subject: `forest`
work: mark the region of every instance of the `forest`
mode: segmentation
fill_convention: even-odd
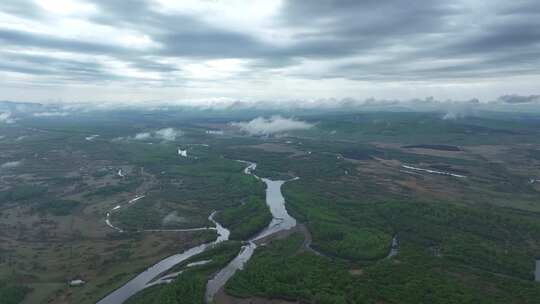
[[[270,223],[272,216],[264,200],[259,197],[251,196],[239,206],[229,208],[222,211],[217,214],[216,219],[218,222],[231,231],[230,238],[234,240],[246,240],[253,236],[260,231],[261,231]]]
[[[400,248],[399,259],[385,259],[369,263],[352,263],[315,255],[301,249],[302,239],[301,234],[293,234],[287,239],[274,241],[268,246],[259,248],[247,267],[230,280],[226,286],[226,292],[241,298],[259,297],[297,301],[304,303],[344,304],[363,303],[486,303],[536,303],[540,296],[540,291],[534,282],[509,279],[486,272],[463,269],[460,265],[448,260],[435,257],[420,247],[407,245]]]

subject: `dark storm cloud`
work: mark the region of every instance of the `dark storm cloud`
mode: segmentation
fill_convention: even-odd
[[[511,51],[516,55],[532,50],[540,51],[540,48],[538,44],[540,40],[540,19],[527,19],[517,20],[517,17],[510,20],[504,20],[506,18],[501,18],[502,20],[497,20],[495,24],[484,26],[480,32],[470,35],[464,37],[454,43],[451,43],[445,46],[448,51],[442,54],[484,54],[489,55]]]
[[[291,35],[291,40],[286,43],[276,44],[266,37],[257,37],[250,33],[231,29],[206,21],[193,15],[157,11],[155,3],[146,0],[126,1],[93,0],[99,12],[87,18],[90,22],[133,31],[147,35],[158,47],[150,49],[135,49],[119,44],[113,45],[103,42],[39,34],[7,29],[0,30],[0,43],[12,47],[64,51],[87,55],[105,55],[118,59],[139,70],[167,74],[180,69],[160,62],[159,58],[200,60],[227,58],[250,59],[249,68],[256,72],[297,66],[307,59],[322,62],[341,60],[316,73],[286,72],[290,75],[314,79],[327,78],[342,78],[373,81],[418,80],[461,78],[479,78],[540,73],[540,2],[533,0],[507,1],[494,1],[477,8],[465,2],[424,0],[406,1],[345,0],[341,1],[325,0],[312,1],[294,0],[286,1],[274,21],[274,26]],[[35,67],[36,58],[1,63],[0,70],[43,75],[47,73],[75,73],[94,76],[109,76],[97,62],[92,65],[80,64],[66,60],[62,63],[54,60],[50,69],[40,62]],[[0,4],[0,12],[40,21],[44,13],[30,1],[7,1]]]
[[[144,58],[141,52],[121,46],[114,46],[98,42],[82,41],[74,39],[60,38],[52,36],[40,35],[12,30],[0,30],[0,41],[8,45],[14,45],[21,49],[27,50],[38,49],[43,49],[57,51],[64,51],[87,55],[106,55],[126,60],[130,66],[147,71],[168,72],[177,71],[177,68],[148,59]],[[0,70],[39,75],[57,75],[65,72],[66,77],[72,78],[76,76],[87,78],[93,77],[97,80],[112,79],[122,79],[122,77],[115,76],[109,73],[105,72],[105,68],[100,64],[96,62],[87,62],[64,59],[60,59],[44,55],[5,54],[1,54],[0,62],[6,59],[10,62],[0,65]]]
[[[39,17],[39,9],[32,1],[26,0],[4,0],[0,2],[0,12],[4,12],[10,14],[18,16],[26,17],[30,16],[35,17]]]
[[[46,70],[32,67],[28,66],[22,65],[19,63],[4,62],[0,62],[0,71],[4,71],[20,73],[26,74],[41,75],[46,75],[50,74],[50,72]]]
[[[504,7],[482,12],[480,21],[473,18],[470,10],[455,3],[436,1],[323,1],[314,2],[298,1],[289,1],[285,9],[283,22],[307,30],[306,35],[312,43],[322,43],[324,52],[319,50],[319,54],[326,52],[328,57],[339,56],[344,49],[359,56],[366,55],[380,55],[384,57],[376,62],[339,64],[323,75],[310,75],[314,78],[327,77],[342,77],[360,80],[425,80],[435,78],[478,77],[495,77],[522,73],[539,74],[540,67],[540,3],[536,1],[517,1]],[[447,65],[426,66],[427,61],[453,60]],[[404,50],[397,54],[387,52],[393,47],[400,47]],[[309,29],[319,25],[323,29],[312,34]]]
[[[85,41],[57,37],[50,35],[44,35],[14,30],[4,29],[0,29],[0,41],[6,45],[11,45],[23,48],[41,48],[54,50],[67,51],[85,54],[126,54],[132,52],[128,49],[97,42]]]
[[[171,15],[158,12],[152,8],[152,3],[144,0],[128,1],[117,1],[97,0],[93,2],[100,8],[103,13],[92,19],[101,24],[137,29],[146,34],[163,47],[155,53],[164,56],[183,56],[207,58],[243,58],[256,56],[264,48],[263,44],[248,35],[226,30],[217,26],[213,26],[191,16],[178,14]]]
[[[95,62],[72,60],[63,58],[63,59],[42,55],[33,55],[18,53],[12,53],[0,52],[0,69],[7,71],[25,74],[38,75],[48,75],[57,79],[102,82],[112,80],[119,80],[123,78],[110,73],[100,64]]]
[[[310,28],[318,28],[314,36],[325,36],[357,38],[362,37],[378,37],[382,39],[393,37],[403,38],[403,35],[417,34],[419,32],[425,33],[442,31],[446,26],[444,18],[457,14],[459,10],[447,2],[426,0],[408,1],[393,0],[389,1],[356,1],[352,0],[342,1],[323,0],[319,1],[299,1],[293,0],[287,2],[283,9],[282,22],[287,25]]]
[[[168,64],[164,64],[153,60],[151,59],[147,59],[139,57],[135,57],[130,59],[130,65],[140,70],[158,72],[163,72],[163,73],[179,71],[181,69],[179,69]]]
[[[204,30],[203,31],[171,33],[156,36],[159,42],[165,45],[162,54],[170,56],[183,56],[209,58],[248,58],[260,56],[264,49],[263,44],[256,41],[256,40],[245,35],[234,33],[215,30],[212,31]]]

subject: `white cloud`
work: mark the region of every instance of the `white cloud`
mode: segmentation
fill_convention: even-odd
[[[156,138],[158,138],[162,139],[166,141],[172,141],[176,139],[176,137],[183,135],[181,134],[183,133],[179,130],[178,130],[171,128],[166,128],[157,131],[154,133]]]
[[[443,120],[454,120],[458,118],[458,114],[454,112],[447,112],[449,113],[445,113],[443,117],[442,116]]]
[[[0,166],[1,169],[7,169],[14,168],[18,166],[23,162],[21,161],[8,161],[10,162],[6,162],[1,165]]]
[[[540,72],[535,55],[540,46],[536,31],[540,18],[529,18],[540,6],[539,1],[531,0],[509,1],[455,1],[450,4],[438,1],[421,0],[418,5],[411,6],[404,2],[345,1],[227,0],[157,0],[135,1],[49,0],[0,0],[0,22],[2,46],[0,53],[0,89],[3,99],[22,101],[64,100],[68,102],[87,101],[99,104],[104,101],[133,103],[160,100],[204,100],[220,98],[262,100],[289,99],[294,106],[294,99],[345,98],[409,99],[432,95],[442,99],[492,99],[504,94],[537,95]],[[531,39],[514,39],[517,33]]]
[[[261,39],[271,42],[287,42],[293,34],[291,29],[285,31],[275,20],[283,6],[283,0],[253,0],[247,1],[241,0],[211,1],[189,0],[176,1],[172,0],[156,0],[157,4],[154,9],[165,14],[181,14],[188,15],[214,25],[219,28],[226,28],[238,32],[242,32]]]
[[[133,136],[115,138],[114,141],[131,140],[147,140],[156,139],[166,141],[173,141],[184,133],[180,130],[172,128],[164,128],[154,131],[144,132],[138,133]]]
[[[239,128],[243,131],[248,133],[252,135],[267,135],[289,131],[298,130],[305,130],[314,126],[312,124],[302,121],[286,118],[278,115],[268,118],[258,117],[248,122],[235,122],[230,124]]]
[[[4,123],[9,124],[13,123],[17,120],[11,115],[11,112],[7,111],[9,112],[0,112],[0,123]]]
[[[80,1],[66,0],[44,1],[46,0],[35,0],[36,4],[46,11],[50,13],[63,16],[74,15],[80,15],[94,13],[98,10],[93,4]]]
[[[66,116],[70,114],[66,112],[51,111],[53,112],[41,112],[33,113],[32,115],[35,117],[49,117],[62,116]]]
[[[148,132],[141,132],[143,133],[139,133],[134,136],[134,139],[137,140],[145,140],[150,138],[151,136],[152,135]]]

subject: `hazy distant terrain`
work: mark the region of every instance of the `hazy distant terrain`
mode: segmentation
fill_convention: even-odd
[[[439,112],[352,111],[316,112],[255,110],[243,111],[197,110],[186,108],[159,110],[128,109],[68,112],[64,115],[33,115],[37,110],[16,110],[16,104],[3,105],[11,108],[11,122],[1,124],[0,153],[0,295],[10,303],[93,303],[163,258],[217,238],[208,216],[217,210],[216,220],[232,232],[229,240],[171,269],[169,273],[184,270],[169,283],[147,288],[127,302],[132,303],[203,303],[206,282],[238,254],[241,244],[265,228],[272,218],[265,202],[265,183],[244,171],[246,165],[236,160],[256,162],[255,176],[277,180],[300,178],[282,185],[287,212],[298,221],[295,227],[262,240],[243,270],[236,273],[213,299],[217,303],[267,303],[265,299],[314,303],[534,303],[540,298],[540,284],[534,281],[535,261],[540,255],[540,119],[533,115],[485,112],[450,119]],[[86,281],[82,287],[69,287],[67,282],[78,279]],[[189,261],[204,261],[198,266],[187,266]]]

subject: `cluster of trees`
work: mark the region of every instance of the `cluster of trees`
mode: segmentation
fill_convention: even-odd
[[[540,296],[540,289],[536,283],[497,276],[482,271],[464,270],[459,264],[450,260],[434,257],[421,247],[405,245],[401,249],[398,257],[361,264],[333,260],[305,251],[299,251],[302,241],[301,235],[293,235],[287,239],[274,241],[265,247],[259,247],[245,268],[234,276],[226,285],[226,293],[242,298],[259,297],[297,301],[304,303],[333,304],[374,303],[446,303],[450,304],[467,303],[481,303],[485,304],[500,303],[536,303]],[[353,272],[349,270],[360,266],[362,271]]]
[[[159,169],[159,185],[147,192],[147,197],[130,206],[112,214],[113,221],[118,222],[120,226],[128,230],[151,229],[158,229],[165,225],[176,228],[188,228],[209,225],[206,216],[214,210],[224,209],[224,213],[220,215],[219,221],[233,230],[233,238],[241,239],[253,233],[255,229],[262,228],[267,224],[268,217],[265,204],[260,202],[264,197],[264,184],[251,176],[243,173],[244,164],[231,160],[209,155],[202,159],[190,159],[186,160],[175,157],[174,163]],[[178,217],[183,222],[164,222],[164,217],[175,211]],[[237,215],[244,216],[242,224],[233,218]],[[239,204],[245,202],[244,206]]]
[[[0,302],[3,304],[17,304],[23,301],[26,295],[31,289],[25,286],[11,284],[5,281],[0,281]]]
[[[310,224],[309,227],[315,241],[313,242],[312,247],[329,255],[351,260],[370,260],[384,257],[388,253],[392,237],[390,234],[375,228],[357,228],[353,226],[349,226],[331,222],[318,221]]]
[[[28,185],[21,185],[15,186],[7,190],[0,191],[0,202],[9,202],[22,201],[32,199],[44,194],[48,190],[44,187],[39,185],[26,184]]]
[[[240,205],[226,209],[217,214],[216,218],[218,222],[231,231],[230,238],[236,240],[246,240],[265,228],[269,224],[272,219],[272,216],[265,202],[261,197],[252,196]]]
[[[38,212],[43,214],[48,213],[57,216],[65,216],[71,214],[73,210],[79,206],[80,202],[72,200],[52,199],[53,200],[48,200],[37,204],[33,209]]]
[[[377,257],[377,252],[390,245],[389,237],[395,233],[399,235],[400,243],[410,243],[430,251],[435,248],[439,255],[457,262],[486,271],[512,276],[528,280],[533,279],[534,261],[540,247],[540,217],[534,213],[527,213],[500,207],[481,205],[461,205],[444,202],[388,201],[362,202],[336,195],[330,196],[329,186],[322,183],[316,188],[301,179],[299,182],[286,184],[284,190],[288,209],[298,219],[304,222],[313,233],[313,244],[322,252],[349,260]]]
[[[164,285],[159,285],[146,289],[129,299],[126,304],[205,304],[205,290],[208,279],[217,271],[223,267],[239,253],[241,243],[233,241],[228,241],[214,247],[209,250],[191,258],[170,270],[169,273],[185,269],[172,283]],[[192,267],[186,269],[185,266],[192,262],[206,260],[211,259],[210,263]]]
[[[236,274],[226,285],[226,292],[237,297],[250,297],[254,296],[295,301],[300,300],[309,303],[344,303],[347,295],[344,289],[349,283],[350,279],[345,269],[341,263],[335,263],[328,259],[305,252],[297,253],[303,241],[302,234],[293,234],[288,239],[273,241],[268,247],[260,247],[244,269]]]
[[[117,194],[123,192],[133,192],[140,184],[140,182],[135,180],[129,180],[129,181],[118,183],[120,184],[112,185],[107,185],[96,189],[85,194],[85,197],[100,196],[105,197],[103,196],[108,196]]]
[[[179,275],[173,282],[164,286],[152,287],[144,290],[127,301],[126,304],[199,304],[197,303],[203,304],[205,290],[206,276],[189,271]]]
[[[305,154],[292,157],[291,153],[275,153],[263,151],[255,148],[241,148],[229,149],[225,151],[227,157],[233,159],[242,159],[252,161],[257,163],[257,168],[255,173],[259,176],[276,180],[277,179],[286,180],[298,176],[305,178],[321,177],[334,178],[342,175],[345,170],[352,171],[353,166],[339,159],[333,153],[318,153],[309,151],[309,145],[313,144],[315,149],[317,149],[316,144],[306,140],[302,149],[311,152]]]
[[[118,224],[123,229],[129,231],[134,231],[148,229],[160,229],[162,221],[162,216],[157,207],[157,202],[149,196],[136,201],[138,202],[111,214],[111,220],[115,225]]]
[[[212,209],[221,209],[225,207],[235,206],[242,200],[249,196],[253,196],[264,197],[264,184],[254,178],[243,173],[244,164],[228,159],[220,158],[212,156],[206,159],[194,161],[184,164],[171,166],[165,169],[161,179],[176,179],[181,180],[181,184],[177,188],[182,200],[187,201],[196,201]]]
[[[366,211],[378,214],[388,219],[390,224],[398,231],[403,242],[410,242],[427,249],[434,247],[438,247],[442,256],[469,266],[491,272],[504,274],[528,280],[532,279],[535,258],[538,254],[538,249],[540,245],[540,222],[537,215],[520,212],[505,208],[484,206],[461,206],[443,203],[395,202],[367,205]]]

